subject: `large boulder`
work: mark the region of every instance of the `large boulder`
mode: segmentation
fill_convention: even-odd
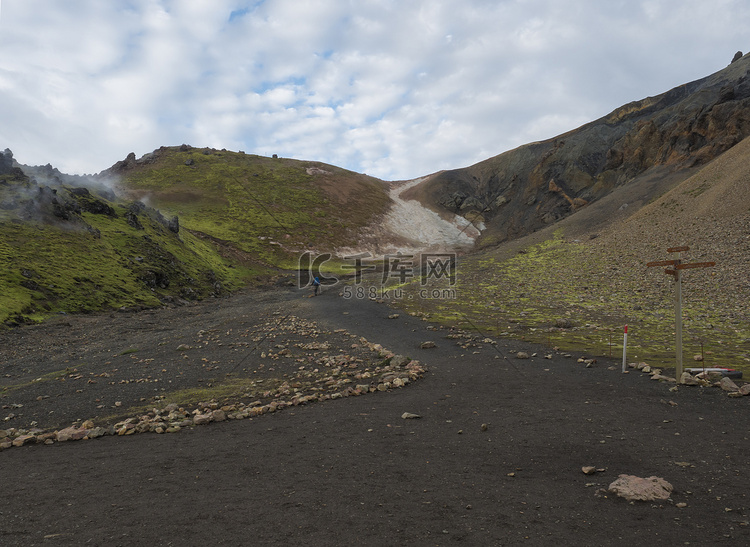
[[[664,479],[653,476],[645,478],[625,474],[621,474],[615,481],[610,484],[608,489],[611,493],[630,501],[646,501],[665,500],[669,498],[673,490],[673,486]]]

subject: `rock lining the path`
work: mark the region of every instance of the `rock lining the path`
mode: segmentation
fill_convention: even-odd
[[[222,404],[214,400],[207,403],[199,403],[193,410],[171,403],[160,409],[155,407],[139,416],[131,417],[111,425],[97,427],[91,419],[57,431],[48,432],[38,429],[0,429],[0,450],[32,444],[49,444],[80,440],[88,440],[108,435],[124,436],[151,432],[159,434],[178,432],[183,429],[222,421],[250,419],[290,407],[401,388],[424,376],[427,368],[419,361],[388,352],[379,344],[366,343],[370,350],[378,352],[385,359],[382,366],[375,366],[372,371],[358,369],[350,374],[360,383],[352,385],[352,380],[336,360],[326,366],[335,365],[332,376],[322,378],[333,391],[305,394],[285,381],[277,388],[264,393],[271,401],[265,404],[258,400],[249,403],[239,402]]]

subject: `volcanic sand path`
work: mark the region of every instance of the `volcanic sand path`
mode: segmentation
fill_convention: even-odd
[[[675,392],[639,373],[624,375],[601,361],[589,369],[569,358],[517,360],[510,350],[544,351],[515,342],[464,348],[410,315],[388,320],[393,310],[377,302],[340,298],[334,290],[309,300],[280,290],[278,299],[300,316],[359,335],[428,364],[427,377],[403,389],[297,407],[250,420],[223,422],[167,435],[148,434],[17,448],[0,453],[0,545],[277,545],[301,542],[308,545],[517,545],[749,544],[747,487],[748,399],[730,399],[717,389],[681,388]],[[622,473],[663,477],[676,487],[670,501],[647,504],[594,495]],[[221,307],[247,306],[247,299],[232,298]],[[580,470],[586,464],[605,470],[589,477]],[[424,340],[435,340],[436,349],[418,349]],[[403,412],[419,414],[422,419],[402,420]]]

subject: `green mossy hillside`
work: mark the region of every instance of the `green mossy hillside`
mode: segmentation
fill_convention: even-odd
[[[140,204],[108,200],[83,188],[49,187],[27,180],[5,181],[0,186],[0,324],[13,325],[38,321],[55,313],[85,313],[98,310],[147,307],[222,294],[245,285],[250,278],[262,273],[262,268],[251,268],[223,257],[218,247],[165,219],[158,211]]]
[[[119,178],[119,187],[130,197],[144,201],[169,214],[179,216],[181,225],[232,245],[267,264],[283,268],[296,268],[300,253],[306,250],[329,252],[356,243],[360,231],[379,215],[385,213],[390,201],[383,181],[324,164],[281,158],[271,158],[223,150],[201,149],[184,145],[180,147],[163,147],[137,160],[132,155],[115,165],[107,174]]]
[[[136,160],[134,154],[93,178],[64,175],[50,166],[18,168],[7,151],[0,176],[0,324],[13,325],[39,321],[55,313],[79,313],[118,308],[136,309],[224,294],[248,284],[267,281],[278,269],[295,269],[302,252],[329,253],[356,243],[363,229],[386,211],[390,202],[385,184],[377,179],[320,163],[267,157],[185,146],[161,148]],[[340,265],[332,259],[324,267],[334,270]]]

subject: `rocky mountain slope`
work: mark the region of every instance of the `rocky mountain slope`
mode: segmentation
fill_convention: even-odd
[[[688,177],[694,168],[705,164],[750,135],[750,55],[745,55],[711,76],[678,87],[660,95],[627,104],[604,117],[555,138],[526,145],[466,168],[440,172],[430,176],[407,194],[441,213],[458,213],[484,222],[487,227],[479,241],[480,245],[489,246],[525,235],[552,224],[604,198],[619,188],[640,185],[639,191],[648,188],[647,200],[664,192],[677,182]],[[606,216],[594,220],[606,224]]]
[[[684,262],[716,262],[715,267],[686,270],[683,275],[683,338],[686,366],[690,366],[693,355],[701,355],[708,366],[726,366],[743,369],[750,375],[750,257],[750,136],[703,167],[691,169],[692,175],[681,182],[668,181],[672,189],[647,201],[642,198],[664,181],[658,177],[617,188],[613,193],[548,227],[525,236],[461,258],[454,298],[436,300],[402,299],[402,305],[450,323],[457,322],[490,334],[537,341],[550,346],[602,355],[621,352],[623,325],[629,325],[629,359],[672,368],[675,360],[674,309],[674,278],[664,274],[664,267],[646,267],[648,262],[678,258],[666,249],[685,245],[691,249],[681,255]]]

